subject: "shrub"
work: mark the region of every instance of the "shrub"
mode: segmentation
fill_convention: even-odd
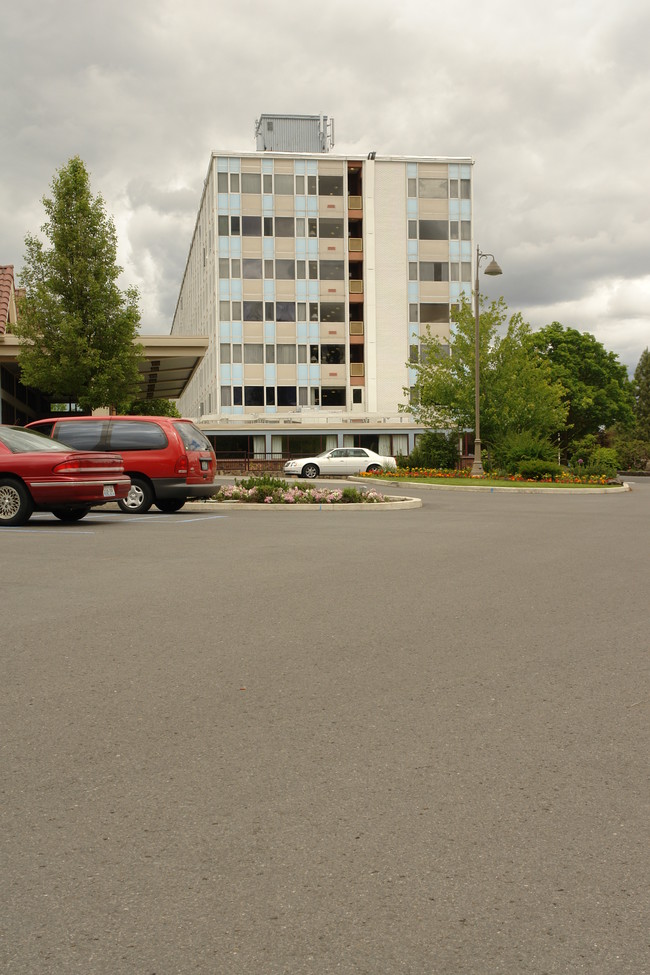
[[[494,460],[497,467],[509,473],[517,473],[520,468],[520,464],[525,461],[543,461],[549,463],[554,463],[556,459],[555,448],[547,439],[530,431],[507,433],[500,442],[495,445],[494,452]]]
[[[459,462],[458,439],[457,435],[452,432],[448,434],[429,430],[420,436],[414,449],[409,456],[405,463],[405,468],[434,468],[447,469],[457,467]]]
[[[561,467],[556,463],[548,461],[535,459],[521,461],[518,466],[518,472],[524,479],[531,480],[543,480],[541,479],[553,480],[561,474]]]
[[[608,477],[615,477],[617,473],[618,460],[616,450],[612,448],[598,447],[591,453],[588,463],[584,469],[584,474],[589,474],[604,475]]]

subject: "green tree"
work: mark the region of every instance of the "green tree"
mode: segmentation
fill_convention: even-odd
[[[562,388],[552,382],[549,364],[538,356],[533,346],[530,327],[517,312],[507,320],[508,310],[502,298],[486,306],[481,298],[479,338],[480,358],[480,412],[482,441],[494,449],[508,434],[528,432],[546,438],[563,428],[567,408],[562,404]],[[474,411],[475,317],[472,303],[464,298],[454,314],[454,325],[449,340],[432,335],[430,329],[422,339],[419,362],[409,364],[416,371],[416,383],[410,405],[405,408],[417,421],[430,428],[474,429]]]
[[[634,384],[636,431],[639,439],[650,442],[650,351],[647,347],[642,354],[634,374]]]
[[[124,404],[119,408],[124,415],[165,416],[176,418],[180,418],[181,415],[178,410],[174,401],[166,398],[152,398],[148,399],[136,399]]]
[[[91,195],[88,173],[81,159],[75,156],[56,173],[51,185],[52,195],[42,199],[48,220],[41,228],[49,246],[30,233],[25,239],[26,251],[20,282],[27,291],[21,300],[19,322],[15,329],[22,341],[19,357],[23,382],[40,389],[53,399],[76,403],[84,411],[115,404],[134,394],[138,385],[138,365],[143,348],[135,344],[139,322],[138,295],[135,289],[119,290],[117,280],[122,270],[116,263],[117,242],[113,221],[107,216],[103,199]]]
[[[554,381],[561,385],[567,413],[566,431],[563,437],[563,447],[574,441],[580,441],[589,434],[597,434],[600,428],[617,423],[623,428],[630,427],[634,419],[634,402],[633,389],[625,368],[614,353],[608,351],[590,333],[583,333],[555,322],[534,333],[533,343],[542,359],[548,363]]]

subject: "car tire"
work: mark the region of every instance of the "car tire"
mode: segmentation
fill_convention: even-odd
[[[162,513],[174,513],[180,510],[184,505],[187,499],[183,498],[184,499],[162,499],[155,501],[155,505]]]
[[[319,468],[314,464],[307,464],[302,470],[302,477],[309,479],[313,479],[319,476]]]
[[[0,481],[0,526],[17,526],[25,524],[29,519],[34,509],[33,501],[29,492],[22,482],[3,477]]]
[[[372,464],[367,467],[367,473],[376,473],[381,471],[382,469],[380,465],[374,464]]]
[[[149,510],[154,501],[154,496],[153,491],[149,483],[144,479],[137,477],[131,477],[131,487],[126,498],[118,500],[118,505],[123,512],[133,514],[144,514]]]
[[[67,523],[72,523],[77,522],[84,518],[89,512],[92,509],[89,507],[71,507],[67,508],[62,508],[52,509],[52,514],[61,521]]]

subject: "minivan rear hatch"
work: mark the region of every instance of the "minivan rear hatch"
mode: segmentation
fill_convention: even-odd
[[[199,483],[213,480],[216,473],[216,458],[211,444],[202,432],[191,422],[187,420],[174,420],[173,425],[180,437],[186,452],[188,461],[187,483]]]

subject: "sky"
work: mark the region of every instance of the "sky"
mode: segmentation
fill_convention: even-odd
[[[500,296],[535,329],[554,321],[591,333],[632,372],[650,341],[650,57],[650,4],[645,0],[547,0],[542,4],[511,0],[409,0],[229,0],[20,0],[0,0],[0,262],[21,269],[27,233],[38,233],[46,218],[42,203],[57,170],[78,154],[90,173],[92,193],[101,194],[118,233],[121,285],[139,288],[142,333],[169,333],[212,150],[253,151],[255,122],[261,114],[325,114],[335,119],[335,152],[365,155],[470,156],[474,159],[474,243],[497,258],[504,276],[481,279],[481,291],[491,298]]]

